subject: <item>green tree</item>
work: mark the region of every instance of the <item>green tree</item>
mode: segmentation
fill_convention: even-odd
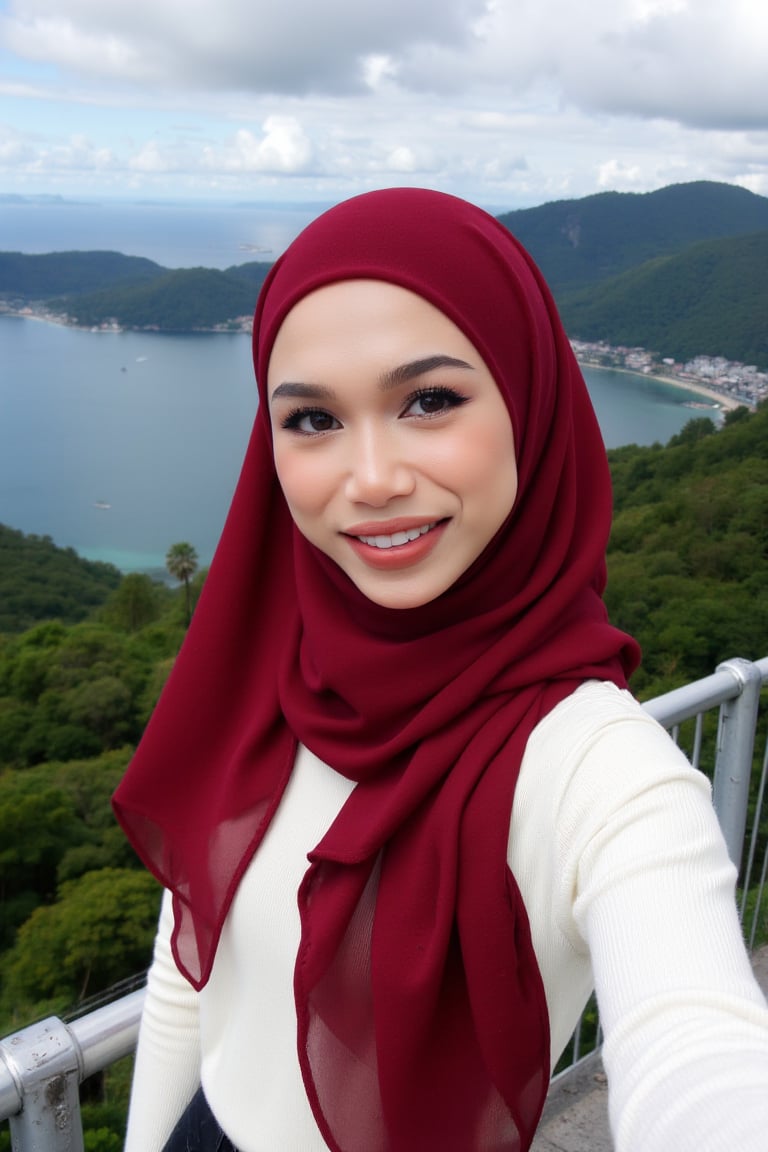
[[[18,632],[31,627],[36,621],[57,619],[69,623],[84,619],[92,610],[103,602],[120,581],[120,572],[114,566],[82,560],[72,549],[57,548],[49,537],[27,536],[0,523],[0,632]]]
[[[104,991],[130,973],[142,971],[149,963],[159,907],[160,890],[155,880],[143,870],[104,868],[61,883],[56,903],[37,908],[19,930],[14,946],[3,959],[5,1014],[14,1016],[24,1011],[28,1017],[41,1002],[45,1004],[58,1003],[61,1009],[70,1009],[88,997]]]
[[[58,866],[66,851],[77,843],[82,831],[78,821],[73,800],[49,773],[6,772],[0,779],[0,946],[5,947],[10,943],[17,928],[41,901],[52,898],[55,892]]]
[[[110,626],[133,633],[156,620],[160,614],[159,586],[145,574],[137,573],[128,573],[122,580],[119,586],[111,595],[103,611],[103,617]]]
[[[196,551],[192,545],[186,542],[180,542],[171,546],[166,555],[166,567],[173,578],[185,585],[186,622],[188,626],[191,618],[191,595],[190,582],[198,568],[198,559]]]

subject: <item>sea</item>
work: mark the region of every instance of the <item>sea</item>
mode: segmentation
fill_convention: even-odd
[[[202,565],[210,563],[231,501],[256,410],[249,337],[242,333],[173,335],[129,332],[89,332],[28,318],[0,315],[0,522],[23,532],[47,536],[87,558],[109,562],[124,571],[163,572],[165,554],[172,543],[188,541],[195,547]],[[41,252],[106,249],[150,258],[166,267],[226,267],[251,260],[273,260],[325,204],[169,204],[8,200],[0,197],[0,251]],[[585,368],[585,375],[606,445],[665,443],[697,414],[700,396],[632,373]]]

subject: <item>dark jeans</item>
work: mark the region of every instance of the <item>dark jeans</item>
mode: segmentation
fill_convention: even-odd
[[[201,1088],[195,1095],[175,1127],[162,1152],[237,1152],[234,1146],[222,1131],[212,1113]]]

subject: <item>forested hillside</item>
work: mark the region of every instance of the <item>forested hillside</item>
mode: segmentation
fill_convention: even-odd
[[[157,886],[137,862],[112,818],[109,800],[165,682],[185,632],[184,596],[138,573],[121,577],[105,565],[92,565],[46,542],[3,528],[0,537],[5,606],[0,640],[0,1035],[45,1014],[77,1011],[89,999],[144,968],[149,960],[159,898]],[[641,699],[710,673],[719,661],[736,655],[755,659],[768,654],[768,404],[756,411],[735,410],[720,431],[707,419],[694,420],[666,446],[626,447],[609,452],[616,510],[609,552],[608,603],[613,621],[639,637],[645,657],[632,685]],[[109,1071],[103,1091],[94,1091],[85,1111],[86,1127],[100,1131],[98,1149],[119,1152],[128,1080],[125,1067]]]
[[[110,797],[123,773],[173,663],[184,634],[185,596],[138,573],[125,576],[106,565],[93,565],[50,543],[0,526],[0,555],[5,613],[0,634],[0,1036],[49,1014],[67,1015],[81,1010],[108,988],[146,969],[159,907],[159,887],[138,862],[111,814]],[[124,1061],[90,1081],[83,1109],[86,1147],[98,1152],[119,1152],[122,1146],[130,1067]],[[0,1152],[10,1148],[6,1131],[0,1133]],[[193,584],[193,598],[199,594],[202,575]]]
[[[254,309],[260,281],[234,271],[226,272],[200,268],[169,271],[148,284],[135,284],[72,297],[62,297],[49,301],[52,311],[66,312],[76,324],[87,326],[99,325],[106,320],[115,320],[121,327],[134,328],[150,327],[159,331],[185,331],[215,328],[243,316],[250,318]],[[263,265],[264,275],[269,266]]]
[[[213,329],[226,326],[240,317],[252,316],[258,291],[270,267],[269,263],[255,262],[234,266],[223,271],[200,268],[170,270],[145,259],[98,251],[29,256],[16,253],[0,253],[0,297],[9,308],[28,306],[87,328],[115,321],[120,327],[179,332]]]
[[[28,255],[16,252],[0,252],[0,296],[28,301],[49,299],[63,294],[72,295],[115,287],[124,283],[146,283],[163,275],[166,270],[150,260],[107,251],[89,252],[72,251],[35,255]]]
[[[736,236],[768,229],[768,199],[732,185],[701,181],[669,186],[649,193],[605,192],[575,200],[556,201],[537,207],[503,214],[499,218],[532,254],[558,299],[568,291],[593,285],[659,256],[676,253],[701,240]]]
[[[609,331],[611,344],[643,347],[683,362],[697,355],[723,356],[732,360],[768,368],[768,230],[735,238],[702,241],[675,255],[657,257],[637,267],[576,293],[565,293],[558,301],[565,326],[571,338],[588,341],[602,340]]]
[[[609,578],[607,599],[613,620],[640,638],[644,653],[643,664],[632,685],[640,695],[655,694],[713,671],[718,661],[736,655],[755,660],[768,654],[768,404],[751,414],[742,408],[726,415],[726,426],[717,432],[709,418],[693,420],[665,447],[626,446],[609,452],[614,488],[615,513],[608,558]]]
[[[84,618],[119,585],[121,578],[119,570],[107,564],[85,561],[71,549],[57,548],[50,538],[24,534],[0,523],[0,633],[21,631],[40,620],[55,618],[64,623],[73,623]]]

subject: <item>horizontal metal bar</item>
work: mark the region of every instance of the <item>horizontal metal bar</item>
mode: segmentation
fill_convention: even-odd
[[[741,683],[729,670],[722,670],[695,682],[681,686],[653,699],[643,703],[643,709],[665,727],[671,727],[738,696],[741,690]]]
[[[80,1050],[84,1079],[129,1054],[135,1049],[146,990],[141,989],[72,1022],[67,1026]]]
[[[67,1036],[73,1056],[79,1067],[81,1081],[129,1054],[135,1049],[146,989],[141,989],[58,1028],[58,1039],[65,1044]],[[24,1091],[14,1055],[15,1048],[30,1029],[26,1029],[0,1042],[0,1120],[8,1119],[18,1114],[23,1107]]]

